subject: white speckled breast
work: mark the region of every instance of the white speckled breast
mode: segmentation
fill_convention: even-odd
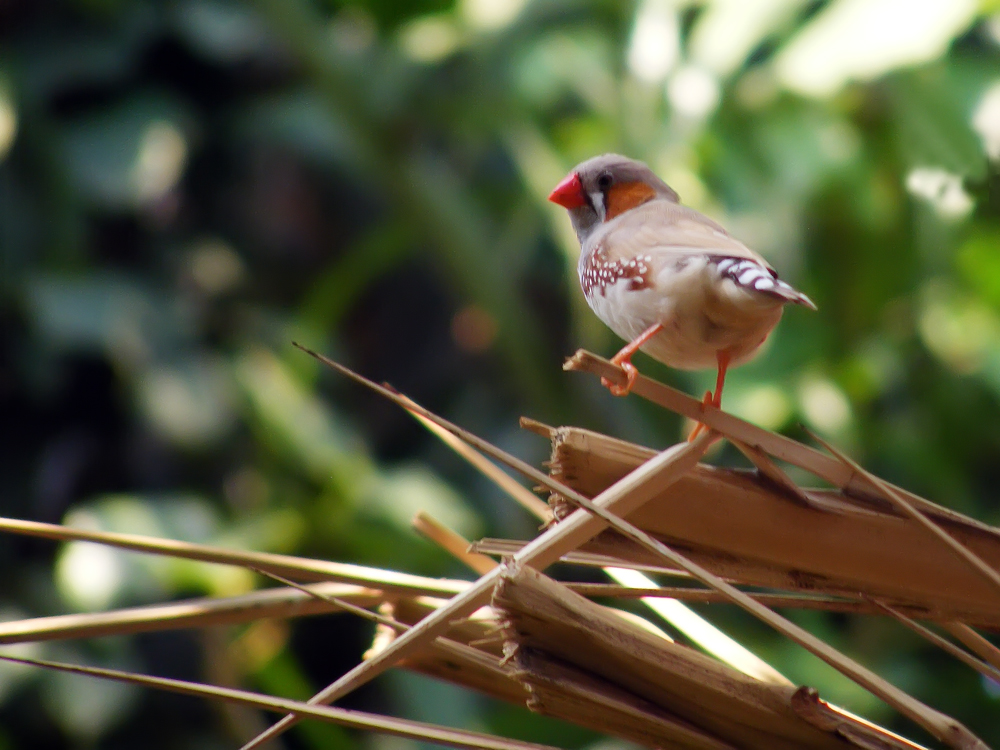
[[[646,254],[627,259],[609,259],[603,245],[598,245],[593,252],[582,258],[578,269],[582,288],[588,299],[594,294],[604,295],[609,287],[620,281],[627,281],[627,288],[632,291],[639,291],[649,286],[650,265],[652,258]]]

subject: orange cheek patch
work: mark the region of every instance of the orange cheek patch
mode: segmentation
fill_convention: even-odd
[[[653,188],[642,182],[636,181],[634,182],[620,183],[613,186],[608,190],[606,197],[606,219],[610,220],[624,212],[647,202],[655,197],[655,192]]]

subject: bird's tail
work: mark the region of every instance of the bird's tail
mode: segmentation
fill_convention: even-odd
[[[818,309],[815,303],[806,295],[780,279],[774,279],[775,288],[768,292],[791,303],[801,305],[815,311]]]
[[[789,284],[778,278],[774,270],[752,259],[728,257],[712,258],[720,276],[731,279],[738,287],[790,303],[797,304],[816,310],[816,306],[809,297],[795,289]]]

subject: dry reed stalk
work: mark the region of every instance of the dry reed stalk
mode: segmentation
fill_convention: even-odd
[[[207,598],[102,612],[40,617],[0,623],[0,645],[37,641],[88,638],[165,630],[239,624],[262,619],[280,619],[334,612],[338,607],[294,589],[269,589],[239,596],[220,598]],[[348,584],[320,583],[305,588],[359,605],[376,606],[385,599],[385,593],[378,590]]]
[[[557,660],[549,659],[539,652],[523,648],[505,669],[522,685],[529,697],[527,703],[532,710],[548,716],[564,719],[593,730],[634,742],[646,747],[664,747],[697,750],[737,750],[735,746],[720,739],[664,709],[586,671],[577,669]]]
[[[487,556],[469,551],[469,542],[452,530],[435,520],[428,514],[422,511],[417,513],[411,522],[412,527],[418,532],[442,548],[479,575],[485,574],[498,565],[493,559]]]
[[[998,648],[966,624],[959,622],[951,622],[942,624],[945,629],[988,663],[996,669],[1000,669],[1000,648]]]
[[[866,470],[854,461],[814,434],[814,439],[821,444],[832,454],[879,489],[885,498],[902,514],[911,518],[993,585],[996,589],[994,595],[1000,593],[1000,573],[981,559],[966,546],[947,533],[924,514],[916,509],[903,494]]]
[[[189,682],[170,678],[160,678],[118,670],[83,666],[0,654],[0,660],[138,685],[191,696],[221,700],[274,712],[287,713],[326,721],[347,727],[377,732],[419,741],[477,750],[557,750],[551,746],[501,738],[493,735],[465,730],[457,730],[421,722],[377,715],[359,711],[312,705],[301,702],[259,694],[248,691]]]
[[[789,682],[779,672],[684,604],[661,596],[643,597],[643,603],[695,643],[724,662],[749,675],[778,683]],[[529,491],[506,475],[477,451],[429,420],[411,412],[416,418],[460,456],[505,490],[513,499],[543,522],[551,521],[552,513],[548,505],[537,498]],[[481,574],[487,572],[494,563],[489,559],[470,551],[468,543],[458,535],[431,521],[427,516],[418,515],[414,522],[414,527]],[[655,582],[636,571],[613,567],[604,567],[605,574],[634,588],[655,587]]]
[[[349,611],[375,621],[387,621],[386,616],[364,610],[365,607],[387,606],[386,595],[380,591],[347,585],[328,583],[277,589],[269,589],[237,597],[195,600],[112,611],[25,619],[0,623],[0,643],[7,644],[100,637],[177,629],[239,624],[264,619],[277,619],[344,611]],[[432,651],[437,657],[455,661],[454,649],[488,637],[497,630],[495,618],[480,615],[451,624],[446,634],[432,645]],[[388,606],[390,612],[397,616],[391,626],[397,629],[406,629],[441,606],[446,600],[423,597],[401,597],[393,595]],[[498,643],[479,647],[478,652],[490,656],[495,664],[499,659],[502,651]]]
[[[700,400],[639,374],[631,392],[674,412],[703,423],[730,439],[763,451],[775,458],[797,466],[841,489],[857,499],[873,503],[875,508],[891,507],[883,498],[882,490],[856,471],[835,458],[789,438],[763,429],[721,410],[703,410]],[[985,536],[1000,540],[1000,530],[932,503],[921,497],[893,485],[889,485],[922,512],[946,527],[952,520],[967,528],[972,528]],[[590,352],[580,349],[564,363],[564,370],[585,372],[606,378],[615,383],[623,383],[624,374],[620,367]]]
[[[692,577],[688,572],[674,567],[649,563],[636,563],[609,555],[580,550],[565,553],[560,559],[561,563],[590,567],[605,567],[610,566],[627,567],[664,576],[690,580]],[[511,556],[528,543],[527,541],[497,538],[483,538],[470,544],[471,551],[493,556]]]
[[[484,575],[464,592],[453,597],[447,605],[429,615],[369,659],[358,665],[310,699],[310,705],[331,702],[372,679],[405,657],[411,656],[446,630],[451,621],[467,615],[488,601],[501,569],[497,568]],[[674,482],[695,465],[708,447],[710,435],[704,435],[703,439],[666,450],[594,499],[595,507],[626,513],[640,506]],[[578,547],[606,527],[608,520],[580,510],[521,549],[514,561],[543,569],[557,560],[564,552]],[[300,347],[318,360],[406,408],[427,418],[495,458],[502,455],[507,463],[531,478],[548,482],[548,478],[529,465],[511,457],[480,438],[452,424],[393,392],[310,350]],[[243,750],[249,750],[281,734],[297,722],[295,716],[287,716],[243,746]]]
[[[789,494],[767,480],[745,472],[699,465],[673,486],[669,492],[629,516],[628,520],[655,537],[677,546],[714,573],[732,581],[761,586],[851,596],[862,592],[908,608],[923,619],[967,621],[1000,629],[1000,597],[994,596],[991,584],[946,546],[926,544],[927,531],[912,519],[858,505],[854,499],[832,490],[799,490],[811,504],[790,501]],[[648,449],[579,428],[547,428],[552,442],[550,469],[553,477],[588,495],[642,464],[652,452]],[[961,524],[952,519],[949,533],[984,559],[1000,567],[1000,541],[981,534],[975,524]],[[656,562],[655,558],[614,534],[606,533],[582,549],[638,563]],[[574,506],[554,498],[556,514]]]
[[[328,603],[336,610],[340,610],[397,630],[406,630],[407,626],[388,617],[349,602],[344,599],[282,577],[276,574],[270,573],[256,569],[251,569],[257,573],[268,577],[284,585],[297,590],[315,599]],[[380,601],[379,606],[384,602]]]
[[[452,596],[465,590],[469,582],[436,579],[357,565],[277,554],[237,550],[140,535],[79,529],[59,525],[0,517],[0,531],[61,541],[80,541],[96,543],[141,553],[161,555],[210,563],[254,568],[311,581],[332,581],[357,584],[410,595]]]
[[[550,680],[552,667],[567,667],[590,676],[592,680],[647,702],[699,731],[697,741],[662,735],[653,746],[697,747],[707,737],[741,748],[774,750],[800,748],[843,748],[840,738],[802,718],[792,705],[795,687],[773,685],[748,677],[684,645],[665,643],[610,615],[607,611],[534,570],[521,567],[507,567],[494,595],[493,605],[502,616],[508,642],[504,649],[513,655],[512,670],[531,690]],[[545,696],[561,695],[549,687]],[[915,747],[910,743],[897,743],[894,747]]]
[[[891,607],[876,600],[871,601],[885,613],[891,616],[908,628],[957,659],[986,677],[1000,684],[1000,671],[987,663],[979,660],[954,644]]]
[[[638,507],[648,500],[646,493],[663,474],[670,474],[669,485],[696,465],[684,466],[679,457],[691,458],[695,447],[703,454],[708,445],[717,438],[717,433],[710,431],[686,446],[676,446],[650,460],[598,496],[595,502],[481,439],[422,408],[405,403],[393,392],[320,355],[303,348],[307,352],[347,376],[439,424],[479,449],[576,504],[580,509],[524,548],[521,553],[533,559],[513,559],[512,564],[532,564],[554,552],[546,564],[558,558],[560,543],[571,541],[577,546],[593,536],[581,510],[643,546],[655,555],[682,567],[703,583],[727,595],[732,601],[825,661],[951,746],[957,748],[985,748],[984,744],[959,722],[923,704],[837,651],[806,631],[776,614],[702,567],[623,519],[618,513],[627,514],[629,502],[622,502],[615,492],[621,492]],[[433,638],[439,625],[433,615],[393,642],[371,661],[356,667],[311,700],[330,700],[381,672],[419,642]],[[463,615],[472,601],[494,582],[495,570],[485,575],[466,593],[455,597],[443,610]],[[270,730],[244,746],[246,750],[277,734],[296,720],[286,716]],[[564,527],[570,529],[565,536],[549,536]],[[636,484],[628,490],[630,478]],[[666,463],[672,472],[664,471]]]

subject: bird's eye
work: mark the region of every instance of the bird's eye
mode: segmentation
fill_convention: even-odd
[[[612,176],[608,173],[604,173],[599,176],[597,183],[599,189],[603,190],[607,190],[611,186],[612,182]]]

